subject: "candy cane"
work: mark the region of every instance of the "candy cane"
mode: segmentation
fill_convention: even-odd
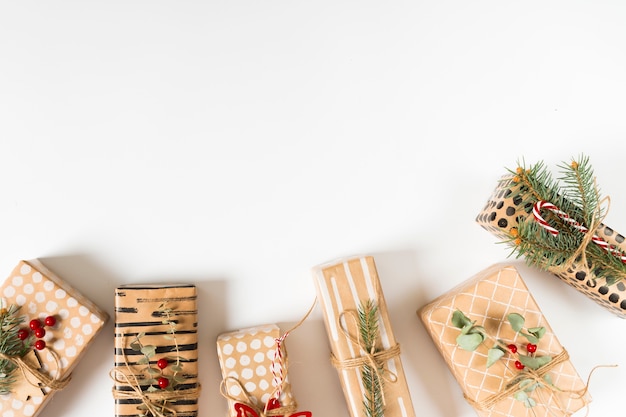
[[[544,209],[548,210],[554,213],[566,223],[582,233],[586,233],[590,230],[579,223],[557,207],[551,203],[544,201],[539,201],[533,205],[533,216],[538,223],[550,233],[554,236],[558,235],[560,231],[549,225],[541,215],[541,210]],[[609,253],[619,258],[624,263],[626,263],[626,256],[620,251],[607,243],[604,239],[594,234],[592,237],[593,242]]]

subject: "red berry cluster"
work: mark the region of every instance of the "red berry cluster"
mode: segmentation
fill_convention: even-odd
[[[158,378],[157,383],[161,389],[166,389],[169,385],[169,379],[165,377],[162,376]],[[163,358],[162,358],[157,361],[157,367],[162,370],[166,368],[167,367],[169,363],[167,359]]]
[[[537,349],[537,345],[532,343],[527,343],[526,348],[527,352],[531,355],[535,353]],[[517,353],[518,349],[516,345],[514,344],[510,344],[506,346],[513,354]],[[523,370],[525,366],[518,360],[517,359],[514,363],[515,368],[519,370]]]
[[[35,341],[34,345],[35,349],[39,350],[43,350],[46,346],[45,340],[42,340],[46,333],[44,326],[53,327],[56,323],[56,318],[53,316],[47,316],[43,323],[38,319],[33,319],[29,322],[29,326],[35,336],[39,340]],[[26,329],[20,329],[17,334],[18,338],[23,341],[27,339],[30,335],[30,331]]]

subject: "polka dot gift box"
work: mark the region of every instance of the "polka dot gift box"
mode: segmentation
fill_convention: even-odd
[[[124,285],[115,289],[115,367],[111,374],[115,384],[113,390],[116,416],[123,417],[144,416],[163,417],[167,416],[186,417],[196,417],[198,413],[199,384],[198,380],[197,291],[194,284],[176,284],[168,285],[156,284],[152,285]]]
[[[495,265],[484,270],[422,307],[418,313],[425,327],[462,389],[464,396],[480,417],[532,416],[537,417],[566,417],[585,407],[592,400],[585,392],[585,386],[567,355],[566,351],[559,341],[515,268],[504,265]],[[459,310],[477,326],[481,326],[489,337],[474,350],[466,350],[457,344],[461,330],[453,323],[453,315]],[[536,357],[551,357],[550,362],[528,371],[519,360],[523,360],[530,365],[521,355]],[[514,331],[507,318],[512,313],[521,315],[525,321],[523,331]],[[496,340],[500,341],[505,350],[495,348],[502,357],[488,368],[487,364]],[[530,343],[521,332],[542,334],[536,343]]]
[[[507,175],[501,178],[496,188],[481,211],[476,218],[477,223],[482,227],[503,241],[510,241],[514,238],[513,234],[521,221],[533,221],[533,207],[537,200],[526,202],[518,195],[520,185],[513,182],[513,175]],[[623,279],[612,285],[606,285],[605,279],[596,279],[593,269],[585,268],[578,262],[574,262],[565,269],[560,265],[553,265],[546,268],[560,279],[588,297],[604,308],[622,318],[626,318],[626,281]],[[595,231],[595,235],[611,245],[626,253],[626,242],[624,236],[604,224],[600,224]],[[551,214],[542,212],[547,218]]]
[[[313,268],[314,279],[320,304],[322,309],[331,349],[331,360],[338,373],[351,416],[358,417],[365,415],[364,406],[366,403],[372,412],[378,406],[384,407],[384,417],[414,417],[415,415],[400,356],[400,349],[393,333],[384,296],[373,257],[369,255],[339,260]],[[359,318],[361,311],[370,318],[365,326]],[[364,339],[362,329],[367,330],[371,344]],[[379,371],[371,371],[374,363]],[[370,322],[376,322],[378,326],[370,326]],[[377,327],[377,331],[373,332],[369,327]],[[369,390],[367,379],[371,381]],[[364,378],[364,374],[369,374],[368,378]]]
[[[2,365],[14,370],[2,381],[11,381],[6,394],[0,396],[0,417],[37,416],[55,392],[64,387],[69,381],[71,370],[76,366],[86,349],[100,331],[108,318],[106,314],[37,260],[21,261],[0,288],[2,299],[2,309],[0,313],[3,325],[18,324],[14,320],[22,321],[14,329],[19,328],[16,335],[19,340],[14,343],[7,341],[3,346],[8,350],[3,352],[7,357]],[[3,329],[3,333],[10,334],[10,326]]]
[[[219,335],[217,339],[217,352],[223,378],[221,389],[224,396],[228,401],[228,415],[234,417],[241,416],[245,410],[252,410],[245,416],[257,414],[280,407],[285,408],[291,414],[297,407],[286,373],[284,346],[280,344],[281,337],[279,328],[275,323],[238,330]],[[305,413],[297,413],[292,416],[309,415]]]

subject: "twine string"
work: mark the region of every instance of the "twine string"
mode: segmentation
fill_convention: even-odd
[[[195,387],[183,390],[168,390],[144,391],[141,386],[140,380],[134,372],[128,362],[125,353],[123,356],[126,372],[116,369],[111,370],[109,374],[110,378],[115,382],[112,392],[114,399],[123,399],[140,400],[142,405],[155,417],[166,417],[177,416],[177,410],[166,403],[175,401],[196,400],[199,398],[200,390],[200,386],[196,385]],[[117,387],[130,387],[132,390],[123,390]]]
[[[277,407],[269,410],[266,405],[262,407],[257,406],[254,399],[237,378],[230,376],[222,380],[220,384],[220,392],[222,396],[237,406],[237,404],[243,404],[253,411],[259,417],[285,416],[294,413],[297,409],[297,404],[294,399],[288,404]],[[242,394],[243,398],[231,395],[228,388],[229,386],[229,382],[237,386]]]
[[[375,351],[375,347],[368,348],[362,340],[358,331],[356,337],[351,334],[347,328],[345,317],[349,317],[356,324],[358,323],[357,312],[353,310],[348,310],[341,313],[338,318],[341,330],[344,335],[351,343],[359,348],[362,353],[361,356],[340,360],[331,353],[331,363],[337,369],[349,369],[360,368],[366,365],[370,366],[373,371],[379,386],[383,387],[383,381],[392,383],[396,382],[398,378],[396,374],[385,368],[384,363],[400,354],[400,346],[397,344],[388,349],[378,352]],[[383,405],[386,405],[386,399],[383,391],[381,394]]]
[[[47,349],[52,356],[57,370],[57,374],[54,378],[44,371],[37,368],[26,361],[21,356],[15,355],[9,355],[4,353],[0,353],[0,359],[9,361],[15,365],[21,372],[25,380],[31,385],[38,388],[46,387],[53,391],[61,390],[68,384],[71,378],[71,374],[64,378],[60,378],[61,370],[61,363],[57,353],[51,349]]]

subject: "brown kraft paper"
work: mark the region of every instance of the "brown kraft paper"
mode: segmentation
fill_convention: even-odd
[[[71,372],[108,319],[108,315],[37,260],[20,261],[11,274],[0,287],[2,294],[2,307],[13,305],[22,306],[18,313],[24,317],[23,328],[28,328],[29,320],[37,318],[41,320],[48,316],[55,316],[56,324],[50,327],[45,327],[46,333],[43,339],[46,343],[46,348],[40,351],[34,350],[25,356],[24,360],[36,369],[40,369],[46,374],[60,380],[69,378]],[[0,396],[0,414],[15,417],[25,416],[32,417],[37,416],[56,391],[45,387],[37,387],[31,384],[37,380],[30,375],[28,382],[17,368],[13,374],[16,378],[11,394]]]
[[[192,285],[159,285],[132,285],[117,287],[115,295],[115,366],[112,376],[115,381],[114,391],[116,416],[125,417],[138,416],[147,412],[141,408],[147,408],[157,416],[196,417],[198,413],[198,397],[199,393],[198,372],[197,327],[197,300],[196,287]],[[142,346],[156,346],[153,356],[146,359],[150,365],[141,363],[144,354],[131,345],[136,342],[136,336],[141,334],[140,341]],[[147,384],[149,378],[172,377],[175,372],[180,381],[170,381],[169,389],[162,389],[155,383]],[[160,371],[156,362],[163,358],[169,359],[167,366]],[[176,356],[182,369],[176,372]],[[174,323],[175,328],[173,335],[168,321]],[[147,366],[153,369],[154,374],[149,373]]]
[[[478,325],[484,326],[487,333],[508,343],[514,343],[521,349],[528,342],[525,338],[516,334],[511,328],[506,318],[509,313],[520,313],[526,320],[526,327],[546,327],[546,333],[539,341],[536,354],[565,357],[565,351],[515,268],[511,266],[494,265],[457,286],[422,308],[418,313],[427,330],[461,388],[466,399],[473,406],[480,417],[503,417],[516,416],[551,417],[568,416],[587,405],[592,400],[588,394],[581,396],[585,386],[570,360],[565,359],[548,372],[558,390],[539,388],[530,394],[538,403],[533,408],[526,408],[523,402],[517,400],[511,395],[502,398],[492,408],[482,409],[491,397],[499,395],[517,374],[513,363],[515,359],[510,355],[506,355],[490,367],[486,368],[487,352],[493,343],[487,340],[472,352],[464,350],[457,346],[456,339],[460,332],[451,322],[452,315],[457,308]]]
[[[476,218],[477,223],[482,227],[504,241],[511,240],[511,229],[517,227],[520,220],[527,221],[532,221],[532,204],[525,205],[518,199],[512,197],[513,191],[520,186],[512,182],[512,176],[507,175],[501,178],[496,188],[484,207]],[[546,268],[563,281],[590,298],[604,308],[622,318],[626,318],[626,284],[623,280],[611,286],[604,285],[604,279],[595,279],[593,272],[575,263],[565,270],[558,266]],[[626,242],[624,236],[604,224],[600,224],[596,231],[596,235],[600,237],[610,244],[615,246],[620,250],[626,252]]]
[[[276,341],[280,336],[280,328],[274,324],[257,326],[221,334],[217,339],[217,347],[218,357],[223,378],[223,389],[228,401],[228,416],[238,417],[234,407],[236,402],[249,403],[259,409],[263,410],[276,389],[273,383],[273,376],[271,367],[276,349]],[[280,402],[281,406],[287,407],[295,403],[287,375],[281,388]]]
[[[340,260],[313,268],[314,279],[320,304],[322,309],[332,354],[335,360],[339,362],[349,361],[364,357],[365,353],[358,343],[358,327],[356,321],[347,317],[354,316],[359,306],[370,300],[374,301],[378,307],[380,335],[378,345],[381,350],[388,352],[398,352],[384,361],[383,377],[392,376],[391,380],[384,380],[385,417],[414,417],[415,415],[399,353],[399,347],[394,336],[386,304],[373,257],[363,256]],[[361,417],[363,413],[363,402],[364,392],[360,367],[349,368],[341,367],[337,369],[351,417]]]

